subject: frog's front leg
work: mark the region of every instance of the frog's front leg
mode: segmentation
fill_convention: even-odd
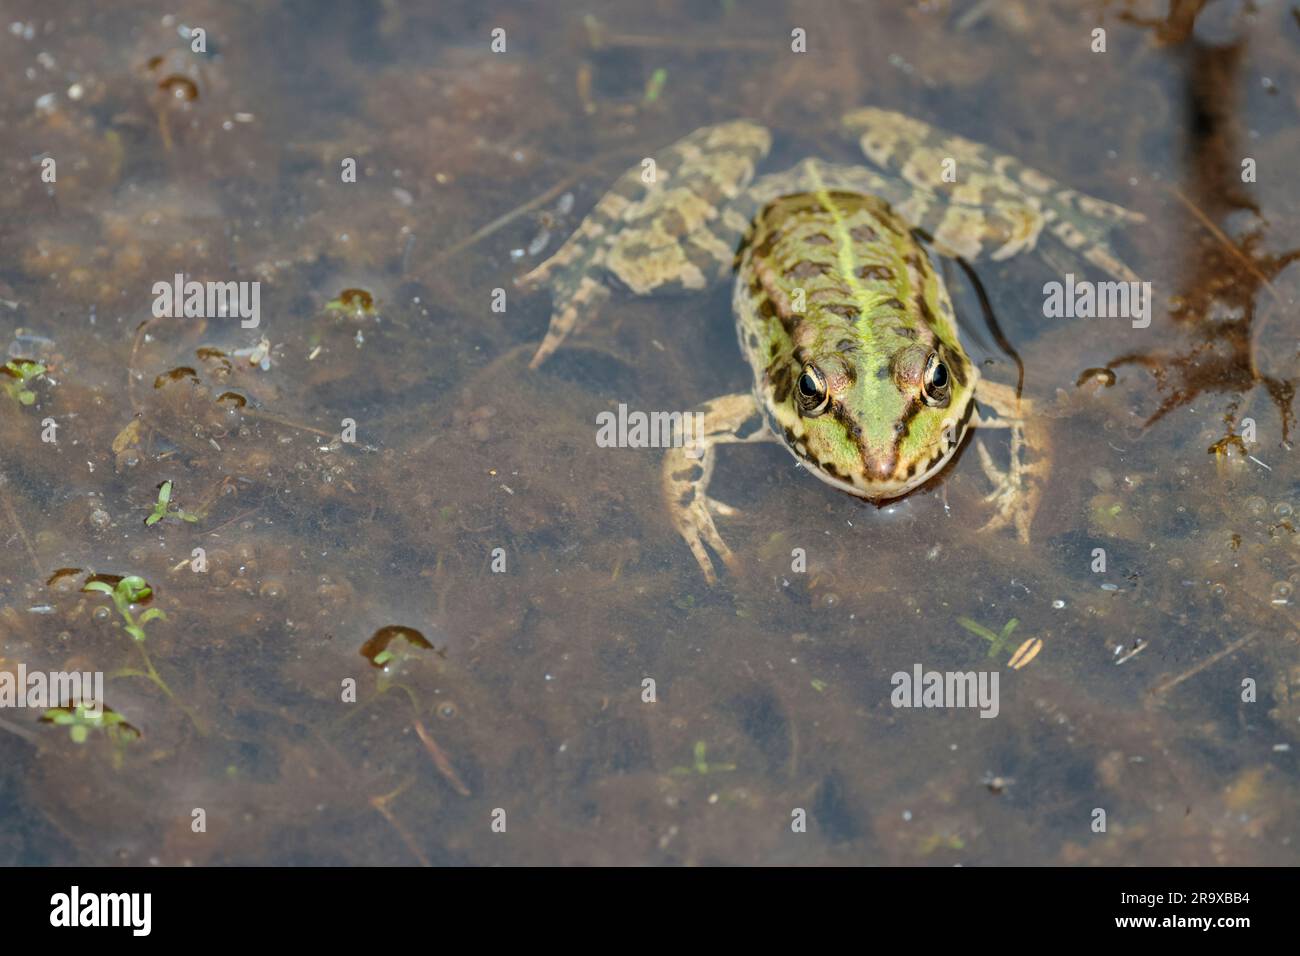
[[[717,444],[777,440],[766,424],[758,404],[751,393],[737,393],[720,397],[699,407],[683,419],[682,426],[675,430],[674,441],[664,459],[662,475],[663,496],[675,528],[690,548],[710,585],[717,583],[715,569],[705,545],[711,547],[728,567],[734,568],[734,554],[720,536],[714,523],[714,514],[726,516],[736,514],[736,510],[709,497],[707,491],[715,463]]]
[[[994,489],[984,500],[994,503],[995,513],[981,530],[992,531],[1011,525],[1022,542],[1028,543],[1030,529],[1051,471],[1050,433],[1035,415],[1034,403],[1017,397],[1013,388],[983,379],[977,385],[976,398],[981,408],[973,423],[976,428],[1010,428],[1009,464],[1005,472],[999,469],[982,442],[975,443],[984,470]],[[984,413],[986,408],[996,413],[996,417]]]

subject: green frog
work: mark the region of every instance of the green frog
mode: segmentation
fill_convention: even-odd
[[[1117,205],[1074,192],[1013,158],[899,113],[864,107],[842,117],[842,132],[859,143],[871,165],[840,165],[807,158],[790,170],[754,177],[771,144],[771,132],[755,122],[739,120],[701,128],[623,174],[554,255],[517,281],[523,289],[551,288],[554,308],[548,331],[530,364],[536,369],[573,333],[592,320],[615,287],[640,296],[703,290],[734,273],[733,314],[742,351],[753,373],[753,390],[719,397],[701,405],[703,432],[673,445],[663,462],[662,493],[672,520],[711,585],[718,579],[709,548],[734,572],[736,559],[713,520],[737,512],[707,495],[718,444],[778,440],[814,475],[852,495],[878,502],[903,496],[941,472],[973,428],[1009,428],[1009,465],[1001,470],[982,443],[976,443],[981,465],[992,485],[987,531],[1011,530],[1025,543],[1050,470],[1049,435],[1017,389],[982,378],[959,339],[953,304],[924,244],[942,256],[1000,260],[1034,248],[1043,236],[1119,280],[1137,281],[1106,240],[1112,227],[1144,218]]]

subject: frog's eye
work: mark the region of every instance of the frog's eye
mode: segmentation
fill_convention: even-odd
[[[946,407],[950,399],[950,375],[947,367],[939,358],[937,353],[930,353],[922,379],[922,397],[926,404],[932,407]]]
[[[803,368],[797,383],[798,398],[801,409],[806,416],[813,417],[824,412],[828,404],[829,397],[825,377],[815,365],[807,364]]]

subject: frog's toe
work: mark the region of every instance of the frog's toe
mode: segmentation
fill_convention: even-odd
[[[707,464],[688,459],[681,449],[672,449],[664,475],[664,491],[674,527],[693,553],[708,583],[713,586],[717,581],[714,565],[709,553],[710,548],[729,568],[734,566],[735,556],[716,528],[714,515],[731,516],[738,514],[737,509],[709,497],[706,490],[708,474]]]
[[[739,513],[734,509],[712,499],[697,489],[690,489],[683,497],[695,493],[689,502],[681,503],[673,516],[676,529],[693,553],[708,583],[712,585],[717,583],[716,571],[708,550],[712,549],[727,567],[734,569],[736,562],[735,555],[717,530],[714,520],[714,514],[726,516]]]
[[[725,503],[712,498],[707,498],[707,506],[713,515],[724,517],[735,517],[743,513],[740,510]]]
[[[557,290],[555,308],[546,334],[528,366],[535,370],[554,353],[569,336],[587,324],[596,314],[600,306],[609,296],[609,289],[600,282],[588,276],[583,276],[572,290]]]

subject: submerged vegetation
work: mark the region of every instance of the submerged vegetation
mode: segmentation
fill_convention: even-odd
[[[4,376],[0,383],[7,395],[20,405],[32,405],[36,400],[36,393],[29,387],[29,383],[43,376],[47,368],[38,362],[17,359],[13,359],[0,366],[0,375]]]
[[[95,575],[83,585],[82,591],[104,593],[109,595],[123,620],[123,628],[135,641],[142,642],[147,638],[143,626],[151,621],[165,618],[164,612],[157,608],[148,608],[137,618],[133,617],[132,607],[150,600],[153,591],[143,577],[133,575],[117,578],[110,575]]]
[[[191,513],[171,504],[171,499],[173,484],[171,480],[167,480],[158,485],[158,496],[151,513],[144,520],[145,526],[152,526],[167,517],[174,517],[186,522],[193,523],[200,521],[200,516]]]

